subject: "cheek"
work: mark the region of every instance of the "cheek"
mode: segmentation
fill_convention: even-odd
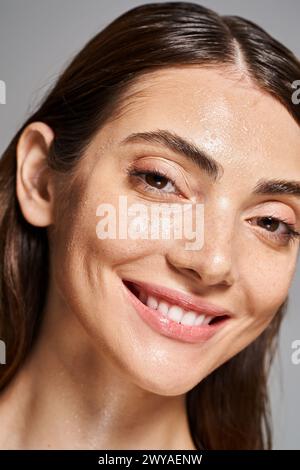
[[[83,204],[75,211],[70,213],[58,227],[52,246],[52,251],[54,275],[58,285],[65,298],[76,300],[77,305],[81,305],[81,309],[88,298],[92,299],[98,291],[98,296],[102,297],[99,287],[100,280],[106,279],[110,272],[118,272],[123,269],[127,272],[133,268],[143,270],[147,269],[147,262],[151,270],[159,258],[160,261],[170,247],[171,240],[132,239],[128,237],[120,240],[117,230],[115,237],[112,232],[104,239],[98,238],[97,229],[100,218],[96,214],[97,204]],[[85,305],[84,309],[90,310],[89,306]]]
[[[168,225],[169,220],[157,215],[153,216],[150,211],[149,204],[144,204],[138,203],[143,210],[141,212],[137,209],[132,211],[132,207],[129,202],[124,211],[117,200],[116,203],[112,204],[109,213],[106,211],[99,211],[100,204],[97,206],[96,217],[90,213],[90,223],[89,243],[91,247],[92,245],[95,252],[101,253],[101,260],[114,265],[146,258],[155,255],[165,255],[175,241],[173,237],[167,235],[172,234],[172,220],[170,223],[170,230],[163,228]]]
[[[256,256],[256,262],[253,263],[253,257],[249,258],[252,262],[248,262],[245,258],[242,271],[245,282],[246,290],[252,315],[266,321],[270,320],[288,296],[289,289],[296,269],[296,253],[290,251],[282,252],[276,252],[264,247],[260,255]]]

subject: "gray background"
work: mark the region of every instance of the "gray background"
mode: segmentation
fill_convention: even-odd
[[[48,87],[52,85],[57,76],[68,63],[73,55],[93,36],[110,22],[126,10],[151,1],[101,0],[0,0],[0,79],[5,81],[7,86],[6,105],[0,105],[0,155],[5,148],[26,117],[35,109]],[[300,277],[299,265],[291,287],[288,314],[282,328],[280,340],[280,350],[272,371],[270,383],[274,424],[274,449],[300,449],[300,434],[298,426],[300,422],[299,394],[300,390],[300,365],[294,365],[291,360],[293,339],[300,339],[300,317],[299,313],[300,299],[297,289]],[[299,32],[300,0],[253,0],[249,1],[229,0],[203,0],[198,3],[216,10],[220,13],[239,15],[258,23],[300,57],[300,37]]]

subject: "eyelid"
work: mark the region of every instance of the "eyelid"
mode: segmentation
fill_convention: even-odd
[[[297,217],[293,208],[282,201],[276,200],[269,200],[261,202],[255,209],[254,217],[271,217],[283,220],[288,223],[292,225],[296,225],[297,221]]]
[[[154,156],[144,155],[140,155],[139,158],[132,162],[131,163],[132,167],[135,167],[135,164],[139,164],[142,161],[144,165],[150,165],[158,161],[162,166],[162,172],[170,171],[172,173],[168,177],[174,180],[177,186],[179,183],[178,178],[182,177],[187,188],[187,191],[182,188],[182,192],[188,192],[192,193],[192,189],[187,177],[184,173],[183,169],[175,162],[170,160],[165,157]],[[160,167],[158,166],[158,162],[154,169],[160,171]],[[163,169],[167,164],[167,170]],[[153,167],[146,169],[150,171]],[[138,170],[142,171],[142,167]],[[179,171],[180,176],[177,174]],[[151,163],[148,161],[151,160]]]
[[[185,198],[185,196],[179,188],[177,184],[167,175],[166,176],[162,170],[158,171],[154,169],[150,170],[140,170],[133,167],[126,170],[129,177],[135,177],[138,181],[138,185],[143,185],[143,189],[148,193],[150,192],[155,194],[161,197],[170,198],[170,197]],[[156,188],[151,186],[144,178],[145,176],[155,174],[160,176],[164,178],[174,186],[175,191],[165,191],[163,187],[163,189]]]
[[[290,223],[285,219],[278,216],[272,215],[268,214],[270,215],[255,216],[250,219],[250,224],[252,224],[253,219],[265,219],[270,218],[279,223],[280,224],[284,225],[286,229],[286,233],[281,234],[275,232],[271,232],[261,227],[258,226],[259,232],[263,233],[263,236],[272,242],[277,242],[283,246],[288,246],[294,243],[298,239],[300,238],[300,234],[297,230],[295,224]]]

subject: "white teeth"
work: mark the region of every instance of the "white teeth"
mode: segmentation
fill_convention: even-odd
[[[211,316],[205,316],[204,320],[203,321],[203,325],[207,325],[211,320],[213,317]]]
[[[157,299],[151,296],[149,296],[147,300],[147,306],[153,309],[157,309],[158,303]]]
[[[185,325],[190,325],[191,327],[194,323],[197,316],[197,314],[196,313],[192,311],[188,311],[188,312],[184,314],[182,320],[181,318],[181,323]]]
[[[140,301],[152,309],[160,311],[163,314],[167,316],[174,321],[180,323],[184,325],[193,326],[207,325],[213,317],[208,315],[203,314],[199,314],[196,312],[191,310],[187,311],[183,309],[176,305],[172,305],[165,301],[160,301],[156,298],[152,296],[141,290],[140,289],[139,296]]]
[[[157,309],[158,310],[165,315],[168,315],[168,313],[170,306],[167,302],[162,301],[160,302],[159,303]]]
[[[173,305],[169,310],[168,314],[169,318],[170,318],[175,321],[180,322],[182,318],[184,313],[182,309],[178,306]]]
[[[205,315],[203,314],[199,315],[198,315],[196,319],[194,324],[196,325],[194,326],[198,326],[202,324],[205,319]]]

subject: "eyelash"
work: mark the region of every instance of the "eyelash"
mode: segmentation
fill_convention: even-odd
[[[170,182],[178,189],[175,182],[168,174],[161,170],[156,169],[150,170],[139,170],[131,167],[127,169],[127,174],[131,177],[137,177],[143,184],[145,190],[157,192],[161,194],[168,195],[165,191],[152,187],[141,178],[149,175],[164,178]],[[271,233],[265,230],[270,238],[275,239],[282,241],[282,238],[288,239],[288,244],[291,244],[296,241],[296,239],[300,238],[300,232],[296,231],[294,225],[289,223],[286,219],[282,219],[278,217],[270,216],[262,216],[260,217],[256,217],[256,219],[272,219],[272,222],[278,222],[284,224],[287,229],[287,233],[283,235],[269,235]],[[179,194],[180,191],[177,192],[172,194]]]
[[[279,234],[272,235],[272,232],[270,232],[266,231],[271,240],[272,239],[276,238],[275,239],[280,241],[288,239],[288,244],[291,244],[295,242],[300,236],[300,232],[296,231],[294,225],[289,223],[286,219],[281,218],[272,216],[262,216],[260,217],[255,217],[255,219],[271,219],[271,222],[278,222],[284,224],[284,225],[287,229],[287,233],[286,234],[278,235]]]
[[[180,195],[181,193],[177,186],[176,182],[166,173],[164,171],[156,169],[148,170],[139,170],[133,167],[127,168],[127,172],[130,177],[137,177],[143,184],[144,188],[146,191],[157,192],[164,195],[166,197],[171,194]],[[145,182],[142,178],[148,176],[150,176],[149,175],[163,178],[172,183],[176,188],[176,192],[173,192],[169,193],[163,190],[164,189],[154,188]]]

